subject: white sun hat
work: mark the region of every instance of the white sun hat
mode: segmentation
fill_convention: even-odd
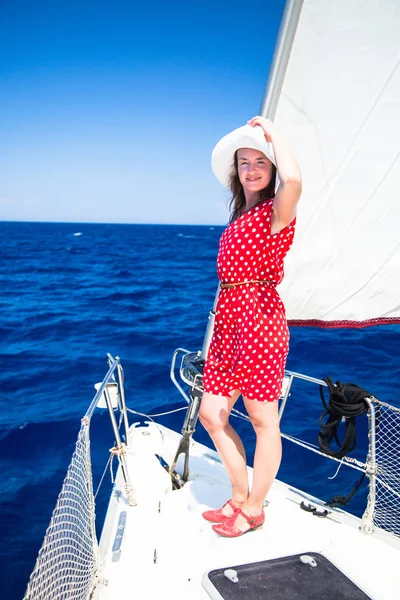
[[[214,174],[221,183],[228,188],[229,180],[234,162],[234,155],[237,150],[241,148],[249,148],[261,151],[276,167],[276,161],[272,144],[266,141],[264,133],[260,126],[253,127],[249,125],[245,125],[224,136],[217,144],[212,153],[211,161]],[[275,189],[277,189],[279,182],[278,173],[276,176],[276,184]]]

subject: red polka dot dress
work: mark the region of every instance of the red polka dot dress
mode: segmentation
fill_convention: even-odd
[[[276,288],[283,278],[283,261],[293,241],[295,221],[275,235],[271,235],[271,224],[273,200],[266,200],[247,211],[227,227],[221,237],[217,263],[218,277],[225,284],[250,282],[230,288],[221,289],[218,300],[213,334],[204,370],[203,382],[205,391],[217,395],[230,396],[234,390],[240,390],[244,397],[264,402],[277,401],[281,395],[282,383],[289,345],[289,336],[284,307]],[[253,280],[259,280],[268,283],[249,283]]]

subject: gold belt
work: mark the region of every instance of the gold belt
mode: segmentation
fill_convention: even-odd
[[[221,289],[228,289],[243,285],[256,284],[274,284],[274,280],[250,280],[241,282],[233,283],[229,283],[221,282],[220,285]]]

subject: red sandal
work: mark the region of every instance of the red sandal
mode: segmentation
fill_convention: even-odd
[[[222,523],[234,516],[240,511],[240,508],[233,504],[232,500],[228,500],[221,509],[213,510],[206,511],[202,513],[203,518],[208,521],[214,523]],[[221,511],[228,503],[233,511],[233,515],[226,515]]]
[[[259,516],[255,517],[251,517],[246,514],[239,508],[230,518],[219,524],[213,525],[212,528],[215,532],[224,537],[237,537],[249,531],[253,531],[263,526],[265,519],[264,509]],[[249,525],[249,529],[243,531],[235,527],[236,518],[240,514],[245,518]]]

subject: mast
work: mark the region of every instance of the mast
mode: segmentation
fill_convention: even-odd
[[[303,0],[287,0],[284,9],[276,42],[274,52],[264,93],[260,108],[260,115],[266,118],[273,120],[274,118],[285,75],[303,4]]]

